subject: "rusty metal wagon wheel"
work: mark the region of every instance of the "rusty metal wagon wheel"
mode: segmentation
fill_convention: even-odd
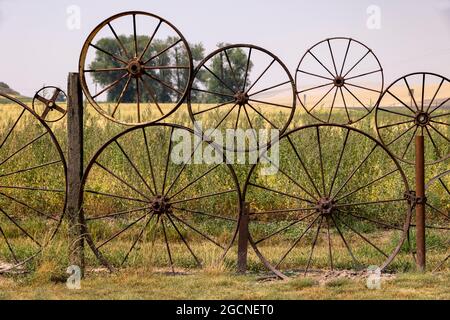
[[[166,20],[153,14],[139,11],[133,11],[117,14],[107,19],[98,25],[88,37],[82,49],[79,64],[79,70],[82,88],[88,100],[95,109],[110,120],[127,125],[134,125],[155,122],[168,116],[180,106],[186,95],[193,68],[191,52],[187,41],[176,27]],[[101,88],[97,89],[99,83]]]
[[[395,155],[399,159],[410,164],[414,164],[415,154],[413,141],[416,135],[423,135],[426,150],[425,159],[426,164],[435,164],[450,157],[450,112],[448,108],[450,95],[450,80],[436,73],[420,72],[404,76],[393,82],[384,92],[376,109],[376,129],[380,139]]]
[[[52,86],[46,86],[41,89],[37,91],[33,98],[32,103],[32,108],[38,116],[42,119],[47,122],[56,122],[62,119],[66,115],[67,111],[67,97],[64,91],[59,88]]]
[[[66,165],[63,153],[54,135],[46,123],[27,106],[14,98],[0,93],[1,102],[0,107],[2,115],[8,115],[9,120],[4,119],[0,127],[0,274],[12,270],[33,268],[32,261],[53,238],[60,225],[66,204]]]
[[[235,44],[225,46],[211,53],[196,67],[187,100],[190,116],[197,129],[204,134],[206,138],[212,138],[216,132],[223,132],[227,129],[275,129],[282,133],[286,130],[295,112],[296,103],[295,86],[289,71],[282,61],[272,53],[258,46],[247,44]],[[221,141],[213,141],[225,149],[235,151],[247,151],[256,149],[256,143],[265,146],[268,141],[263,141],[259,135],[253,135],[254,143],[244,147],[224,145]]]
[[[426,203],[427,211],[426,221],[427,239],[427,264],[429,269],[434,271],[447,270],[450,266],[450,180],[450,170],[448,170],[430,180],[426,187],[427,193],[427,199]]]
[[[350,38],[340,37],[334,37],[320,42],[311,47],[302,57],[297,68],[295,80],[298,98],[306,112],[317,120],[325,123],[352,124],[362,119],[371,113],[383,91],[384,81],[383,69],[378,59],[371,49],[359,41]]]
[[[99,261],[111,270],[132,265],[150,266],[156,269],[167,270],[173,273],[201,265],[222,262],[236,235],[241,203],[238,181],[232,167],[224,162],[223,155],[211,145],[203,141],[189,129],[177,125],[167,124],[151,124],[131,128],[116,136],[100,148],[88,165],[83,179],[81,195],[88,242]],[[203,162],[198,156],[215,155]]]
[[[280,277],[284,277],[289,270],[300,270],[305,273],[314,269],[348,269],[353,268],[360,269],[372,265],[385,269],[399,252],[406,237],[411,217],[411,208],[404,194],[409,190],[407,180],[398,162],[384,146],[366,133],[353,128],[340,125],[318,124],[305,126],[286,133],[267,153],[262,155],[259,163],[252,167],[244,188],[244,199],[251,204],[249,231],[252,246],[264,265]]]

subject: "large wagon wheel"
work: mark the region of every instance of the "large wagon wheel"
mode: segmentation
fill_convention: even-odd
[[[88,234],[88,241],[95,254],[103,264],[112,270],[132,264],[150,266],[163,269],[168,266],[172,272],[200,265],[222,261],[229,249],[235,237],[239,219],[240,195],[237,179],[231,166],[225,163],[221,153],[195,135],[191,130],[180,126],[168,124],[156,124],[132,128],[116,136],[100,148],[88,165],[83,180],[81,198]],[[199,152],[216,155],[214,163],[210,160],[206,163],[198,159]]]
[[[410,164],[414,164],[415,152],[413,139],[417,135],[424,136],[426,149],[425,160],[426,164],[437,163],[450,157],[450,113],[448,109],[450,94],[450,80],[437,74],[423,72],[425,73],[414,73],[401,77],[390,85],[384,92],[376,109],[376,127],[378,135],[383,143],[395,154],[398,159]]]
[[[132,125],[155,122],[168,116],[177,109],[185,97],[193,69],[191,53],[188,43],[181,33],[169,22],[162,18],[152,14],[144,12],[133,11],[120,13],[109,18],[98,25],[87,38],[81,53],[79,65],[79,71],[83,90],[87,98],[94,108],[107,118],[116,122],[128,125]],[[97,83],[101,87],[97,91]]]
[[[42,250],[54,236],[60,224],[65,209],[66,199],[66,165],[63,153],[53,133],[44,121],[28,107],[19,101],[1,93],[0,98],[8,103],[0,104],[0,111],[4,117],[8,116],[9,120],[3,119],[0,128],[0,273],[19,267],[24,268],[32,267],[31,262]]]
[[[67,111],[67,97],[64,91],[59,88],[52,86],[46,86],[41,89],[37,91],[33,98],[32,103],[32,108],[39,117],[47,122],[56,122],[62,119],[66,115]]]
[[[383,70],[378,59],[372,50],[357,40],[341,37],[336,37],[321,41],[310,48],[302,57],[296,71],[296,82],[298,98],[306,112],[318,120],[326,123],[349,124],[355,123],[369,114],[375,106],[383,90],[384,82]]]
[[[427,210],[426,220],[427,238],[427,264],[430,270],[436,271],[441,270],[447,270],[450,266],[450,170],[447,171],[437,176],[430,180],[426,187],[427,193],[427,200],[426,204]]]
[[[384,270],[397,254],[406,237],[412,211],[404,193],[409,190],[407,180],[397,161],[383,145],[362,131],[339,125],[321,124],[305,126],[289,132],[282,137],[279,144],[272,147],[270,157],[263,155],[260,163],[252,167],[244,189],[245,201],[250,202],[252,207],[249,227],[252,246],[263,263],[280,277],[284,277],[284,271],[300,268],[305,273],[315,268],[348,269],[375,265]],[[261,168],[266,170],[269,162],[275,175],[261,175]],[[279,153],[279,164],[275,159]]]
[[[188,106],[190,115],[196,126],[207,138],[211,138],[217,132],[223,133],[226,129],[237,128],[260,130],[258,129],[277,129],[281,134],[286,130],[295,112],[296,101],[294,81],[287,68],[279,58],[265,49],[249,44],[236,44],[222,47],[208,55],[195,69],[190,92],[188,96]],[[231,147],[223,144],[219,141],[214,141],[226,150],[242,151],[255,150],[258,143],[262,148],[267,143],[258,135],[254,135],[254,145],[248,145],[244,148],[235,145]]]

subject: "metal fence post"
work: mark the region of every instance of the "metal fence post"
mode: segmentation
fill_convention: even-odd
[[[248,242],[249,235],[248,226],[249,222],[250,204],[246,202],[243,205],[243,210],[239,225],[238,246],[238,258],[237,269],[238,273],[245,273],[247,270],[247,264]]]
[[[415,173],[416,195],[416,203],[415,207],[416,211],[416,264],[419,271],[425,271],[426,265],[425,226],[425,181],[424,138],[425,137],[420,135],[415,137]]]
[[[67,130],[68,156],[67,163],[68,167],[67,176],[68,181],[67,206],[67,214],[69,226],[69,264],[79,266],[84,275],[84,268],[85,264],[84,257],[84,243],[82,230],[81,207],[78,200],[83,172],[83,96],[78,73],[69,73],[68,80],[68,98]]]

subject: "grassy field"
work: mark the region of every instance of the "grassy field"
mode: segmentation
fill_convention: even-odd
[[[413,298],[436,299],[450,297],[448,268],[436,276],[431,274],[419,275],[414,273],[414,262],[406,243],[388,270],[399,274],[386,280],[381,291],[372,291],[365,289],[363,276],[348,278],[337,276],[328,282],[323,280],[321,275],[304,277],[296,274],[295,267],[307,263],[309,243],[305,242],[303,249],[286,261],[286,269],[292,270],[295,279],[286,282],[278,281],[261,281],[267,275],[264,267],[251,249],[249,255],[249,276],[240,276],[233,274],[236,267],[236,246],[232,247],[223,264],[216,265],[215,258],[221,253],[215,246],[185,229],[181,230],[192,243],[192,247],[204,264],[201,271],[195,265],[174,230],[168,231],[178,275],[168,275],[166,250],[162,233],[156,236],[158,241],[152,246],[150,235],[139,246],[138,250],[122,271],[114,275],[91,271],[102,267],[89,249],[86,253],[89,270],[81,291],[73,292],[54,280],[64,278],[67,265],[67,226],[65,222],[56,237],[40,256],[28,265],[31,269],[30,273],[2,276],[0,280],[0,298],[47,299],[98,298],[168,298],[273,299],[334,299],[359,298],[366,299]],[[106,120],[88,106],[85,121],[85,165],[90,160],[96,151],[105,141],[126,128]],[[44,161],[56,155],[52,150],[42,153],[46,145],[42,144],[25,152],[20,160],[12,161],[2,173],[13,171],[25,167],[27,160]],[[280,256],[290,243],[306,227],[302,226],[264,246],[264,253],[269,257]],[[44,225],[25,217],[27,212],[22,212],[20,206],[3,203],[1,207],[9,210],[35,234],[45,239],[50,236]],[[28,255],[33,242],[23,237],[6,219],[2,218],[0,225],[6,225],[4,231],[24,258]],[[90,225],[90,231],[95,235],[96,241],[104,241],[120,227],[126,225],[127,220],[118,219]],[[263,192],[253,192],[249,199],[258,211],[290,205],[283,198],[266,196]],[[392,250],[398,240],[398,234],[378,228],[367,229],[366,225],[359,225],[365,234],[375,238],[388,250]],[[133,234],[119,238],[107,253],[112,264],[119,264],[134,240]],[[225,227],[205,219],[193,219],[197,226],[224,241],[229,238],[233,226]],[[375,157],[373,162],[349,188],[357,186],[387,169],[381,165],[389,158],[381,154]],[[16,138],[1,151],[7,154],[38,133],[38,129],[24,121]],[[399,223],[404,219],[405,212],[394,206],[387,206],[380,212],[367,209],[364,214]],[[372,190],[365,196],[369,201],[388,192],[403,193],[397,176]],[[127,206],[125,202],[109,201],[99,202],[97,198],[90,211],[99,215],[116,211]],[[342,133],[334,133],[327,142],[325,163],[331,164],[327,170],[331,171],[336,161],[336,145],[342,141]],[[340,269],[351,269],[353,265],[346,253],[344,244],[335,241],[335,268]],[[267,221],[260,227],[254,227],[253,232],[260,235],[269,234],[290,222],[292,217],[286,216],[275,221]],[[34,193],[17,192],[12,194],[40,208],[48,203],[52,203],[57,211],[58,199],[46,198],[46,202]],[[327,269],[327,243],[319,239],[312,270]],[[104,161],[126,176],[130,169],[125,167],[123,156],[117,150],[108,152]],[[378,261],[370,248],[353,236],[351,239],[355,252],[365,257],[364,264],[372,264]],[[48,170],[36,170],[22,176],[20,181],[38,185],[52,179]],[[121,186],[115,181],[98,177],[89,185],[100,191],[117,189]],[[429,231],[428,244],[435,247],[444,246],[448,241],[448,232]],[[192,127],[184,105],[165,121]],[[355,138],[350,154],[354,156],[353,164],[364,155],[360,150],[366,150],[370,145],[365,139]],[[293,187],[277,178],[271,180],[256,175],[257,180],[283,191],[290,191]],[[67,149],[64,123],[50,124],[63,149]],[[375,137],[373,114],[354,126]],[[311,119],[298,109],[289,129],[312,123]],[[427,167],[427,180],[448,168],[448,161]],[[450,203],[443,193],[436,192],[429,198],[446,210],[450,210]],[[234,165],[241,189],[250,168],[248,165]],[[215,201],[196,203],[216,210],[230,207],[231,202]],[[151,138],[155,153],[166,148],[168,141],[156,135]],[[122,140],[127,151],[139,154],[143,146],[130,140]],[[414,185],[413,166],[401,164],[412,188]],[[317,157],[311,156],[309,160],[315,179],[320,179]],[[311,143],[297,142],[308,153],[307,147],[314,145],[313,135],[305,134],[300,138]],[[199,195],[212,186],[205,182],[194,187],[192,194]],[[11,260],[7,245],[0,241],[0,253],[4,260]],[[445,251],[438,250],[428,257],[434,264],[445,256]],[[281,148],[281,158],[289,160],[296,156],[291,151]],[[210,125],[222,118],[221,113],[214,113],[209,117]],[[213,185],[217,185],[226,180],[225,173],[221,173]],[[191,178],[199,175],[205,168],[199,168],[190,172]],[[14,118],[20,111],[8,110],[8,118]],[[353,168],[343,168],[343,179]],[[146,171],[145,164],[136,158],[139,167]],[[6,127],[12,124],[4,119],[1,124]],[[53,180],[57,181],[57,170],[53,170]],[[432,150],[426,150],[431,157],[435,156]],[[332,239],[337,239],[339,235],[335,231]],[[442,141],[442,149],[449,148]],[[9,105],[0,105],[1,111]],[[312,235],[308,235],[308,241],[312,241]],[[284,119],[286,115],[280,114],[280,119]],[[171,176],[177,171],[174,166]],[[133,183],[138,184],[137,180],[134,176]],[[235,122],[230,118],[228,125]]]

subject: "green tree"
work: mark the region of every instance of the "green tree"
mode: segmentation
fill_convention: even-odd
[[[159,79],[161,83],[145,75],[142,76],[142,80],[145,81],[145,85],[139,79],[140,101],[145,102],[153,102],[153,93],[158,102],[171,102],[180,99],[180,94],[164,85],[165,84],[182,92],[189,81],[189,73],[188,69],[148,69],[145,71],[155,78]],[[153,39],[150,46],[145,53],[142,60],[146,61],[157,55],[157,57],[149,61],[145,66],[188,66],[189,62],[183,45],[177,45],[166,51],[165,50],[178,40],[170,36],[165,39]],[[121,35],[119,38],[125,48],[126,53],[121,47],[116,38],[103,38],[97,41],[95,45],[100,48],[128,62],[135,53],[135,48],[134,37]],[[125,65],[102,51],[96,50],[94,59],[88,67],[93,70],[117,68]],[[92,72],[93,81],[103,88],[109,85],[126,73],[123,69],[119,71],[97,72]],[[137,101],[136,89],[138,80],[132,78],[122,99],[124,103]],[[117,101],[126,83],[126,77],[118,85],[107,91],[107,101]],[[190,45],[194,62],[203,59],[204,53],[204,46],[200,43],[198,44]],[[142,52],[149,41],[149,37],[145,36],[137,36],[138,55]]]

